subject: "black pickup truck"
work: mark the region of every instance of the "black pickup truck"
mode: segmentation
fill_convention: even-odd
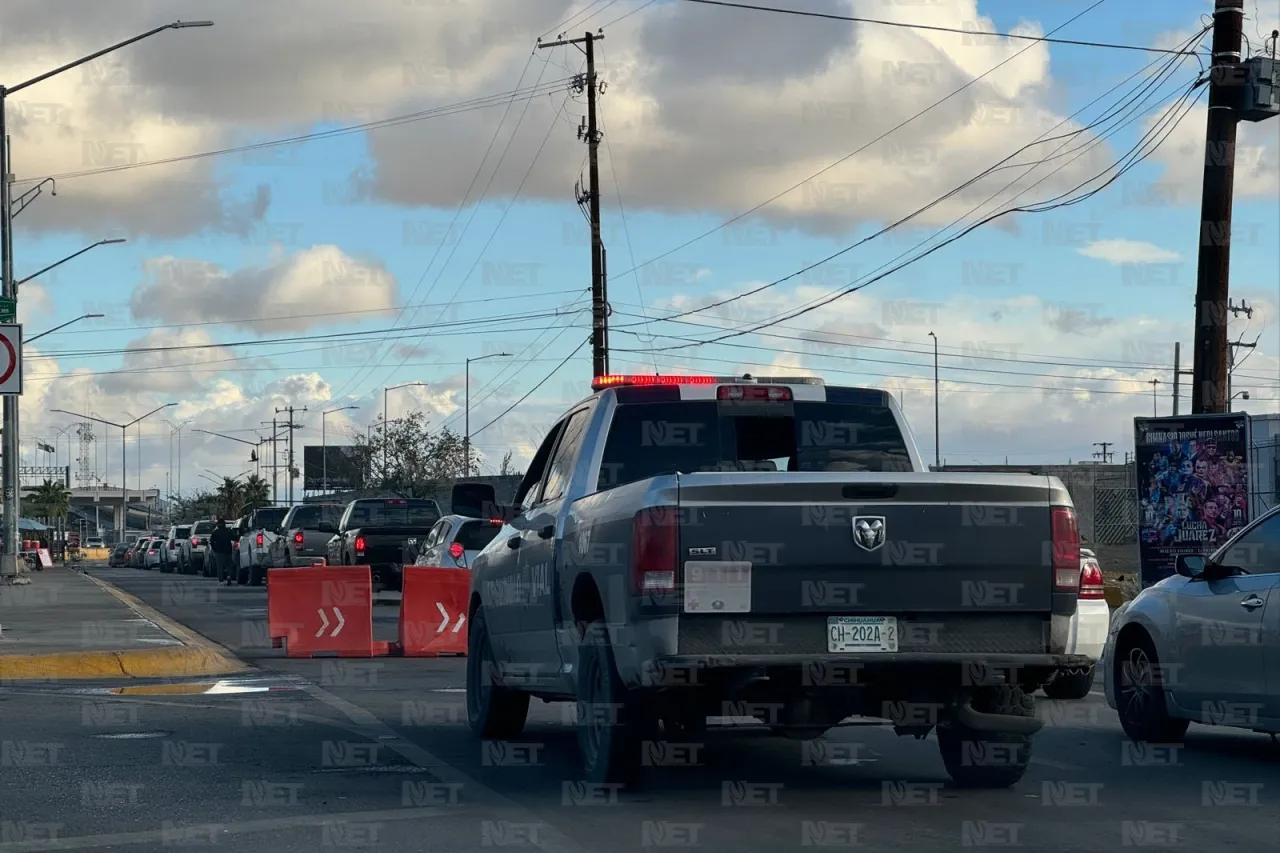
[[[376,498],[355,500],[347,505],[337,526],[322,521],[318,529],[335,534],[326,547],[328,565],[341,566],[370,565],[374,591],[400,591],[403,553],[408,539],[425,537],[441,516],[440,507],[432,499]]]

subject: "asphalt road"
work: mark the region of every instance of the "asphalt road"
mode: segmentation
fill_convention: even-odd
[[[525,736],[509,745],[473,741],[465,725],[462,660],[288,660],[262,643],[265,593],[261,588],[218,588],[212,581],[129,570],[93,570],[98,574],[243,657],[262,672],[219,690],[251,689],[257,692],[122,695],[84,686],[5,687],[0,696],[0,851],[67,849],[161,850],[181,846],[233,845],[239,851],[304,851],[318,846],[447,851],[500,847],[554,851],[631,851],[692,846],[717,853],[770,853],[807,847],[929,851],[988,845],[1077,852],[1171,846],[1202,851],[1271,849],[1280,800],[1279,752],[1265,736],[1193,727],[1184,747],[1138,752],[1130,746],[1099,696],[1064,704],[1041,699],[1049,724],[1036,738],[1034,766],[1020,785],[1005,791],[960,791],[949,788],[934,740],[899,739],[882,727],[842,727],[815,746],[762,736],[756,729],[711,733],[703,745],[672,757],[698,765],[656,769],[638,790],[588,789],[577,783],[574,744],[565,706],[535,703]],[[396,607],[384,607],[377,618],[379,637],[392,638]]]

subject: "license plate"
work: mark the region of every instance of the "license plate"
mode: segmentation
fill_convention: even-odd
[[[879,616],[828,616],[828,651],[834,653],[858,652],[875,653],[898,651],[898,628],[896,618]]]

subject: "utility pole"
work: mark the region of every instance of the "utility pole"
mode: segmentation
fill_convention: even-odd
[[[588,33],[577,39],[563,39],[548,43],[538,43],[538,49],[570,45],[581,45],[586,58],[586,73],[575,77],[572,88],[576,93],[585,91],[587,98],[587,114],[585,126],[579,126],[578,137],[588,144],[588,189],[584,193],[578,185],[575,192],[579,205],[587,203],[591,228],[592,302],[592,344],[594,377],[609,373],[608,361],[609,349],[607,323],[608,311],[607,284],[604,273],[604,251],[601,232],[598,151],[601,135],[598,130],[596,100],[605,88],[597,82],[594,58],[594,41],[604,39],[603,33]]]
[[[1244,0],[1215,0],[1203,182],[1196,294],[1196,320],[1193,360],[1192,415],[1226,412],[1228,398],[1228,352],[1227,339],[1230,245],[1237,126],[1243,93],[1244,71],[1241,60]]]
[[[298,426],[294,421],[294,414],[299,412],[304,413],[308,411],[306,407],[299,409],[291,406],[283,408],[277,408],[275,413],[287,412],[289,421],[284,425],[288,430],[286,475],[288,488],[288,502],[291,507],[294,502],[294,431]]]
[[[1108,448],[1114,444],[1110,442],[1095,442],[1094,446],[1101,447],[1101,451],[1094,452],[1093,457],[1101,459],[1102,464],[1109,464],[1115,452],[1109,452]]]
[[[1161,383],[1159,379],[1151,379],[1148,384],[1151,384],[1153,388],[1153,417],[1158,417],[1157,404],[1157,386]]]
[[[1172,414],[1176,416],[1180,414],[1180,381],[1182,377],[1193,377],[1193,371],[1181,368],[1180,351],[1180,342],[1175,342],[1174,359],[1173,394]]]

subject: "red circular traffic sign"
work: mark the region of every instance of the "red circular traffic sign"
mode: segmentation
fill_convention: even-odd
[[[6,366],[0,372],[0,385],[4,384],[11,378],[18,366],[18,355],[13,343],[5,333],[0,332],[0,343],[3,347],[3,351],[7,357],[8,361]]]

